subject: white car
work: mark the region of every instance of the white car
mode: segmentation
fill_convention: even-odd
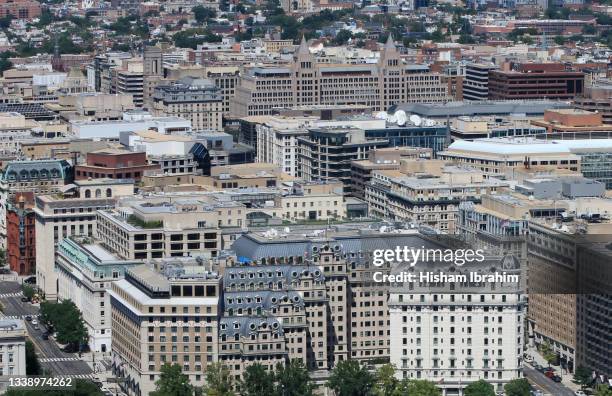
[[[524,362],[530,363],[534,361],[534,360],[533,356],[529,355],[525,355],[524,360],[526,361]]]
[[[38,323],[39,322],[35,319],[34,318],[31,322],[32,325],[37,325]]]
[[[581,390],[578,390],[574,392],[574,395],[577,396],[586,396],[586,393]]]

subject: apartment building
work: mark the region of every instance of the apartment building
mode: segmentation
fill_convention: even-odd
[[[83,319],[89,335],[88,345],[92,351],[105,353],[110,352],[112,340],[110,297],[107,292],[112,283],[122,279],[127,269],[143,263],[139,261],[124,260],[116,256],[107,250],[92,237],[79,237],[73,236],[62,240],[57,246],[55,260],[58,282],[58,300],[71,300],[83,315]]]
[[[57,298],[58,280],[55,268],[55,252],[57,244],[63,239],[72,236],[80,236],[93,237],[95,232],[96,211],[114,207],[117,197],[134,194],[134,181],[123,180],[94,179],[94,180],[74,181],[76,187],[62,194],[46,195],[39,195],[35,197],[35,215],[36,271],[37,287],[45,296],[46,300],[53,300]]]
[[[24,320],[14,319],[0,318],[0,375],[4,378],[12,376],[26,376],[26,362],[25,343],[28,335]],[[6,384],[3,380],[1,386]]]
[[[375,110],[385,110],[395,104],[414,101],[441,102],[448,100],[448,88],[441,75],[434,73],[423,67],[413,68],[404,62],[390,37],[381,52],[380,58],[377,64],[339,64],[317,63],[315,55],[311,54],[306,41],[302,40],[289,67],[255,67],[247,69],[240,79],[236,94],[232,115],[236,117],[271,114],[274,108],[315,105],[360,105],[369,107]]]
[[[158,85],[155,89],[153,96],[153,106],[152,110],[155,115],[172,116],[181,117],[190,120],[194,130],[205,130],[222,131],[223,99],[219,89],[215,85],[213,81],[205,79],[198,79],[191,77],[185,77],[170,85]]]
[[[481,195],[494,193],[502,187],[507,187],[508,183],[494,179],[485,179],[483,173],[469,168],[443,165],[445,163],[431,164],[416,160],[411,162],[406,160],[400,171],[374,171],[370,183],[366,186],[365,199],[371,205],[370,213],[381,218],[399,221],[406,221],[426,225],[443,232],[454,233],[457,225],[457,216],[460,203],[466,201],[480,202]]]
[[[161,274],[146,266],[138,266],[127,270],[124,279],[113,282],[109,291],[111,308],[112,348],[112,371],[115,376],[129,379],[118,386],[129,395],[144,396],[155,390],[155,382],[159,379],[161,367],[165,364],[178,364],[194,386],[204,386],[206,366],[218,360],[219,352],[218,346],[221,285],[218,274],[205,271],[193,260],[191,267],[183,268],[168,265]]]
[[[6,223],[6,203],[13,199],[15,194],[21,192],[33,192],[37,194],[46,194],[58,192],[62,189],[64,185],[71,183],[73,179],[73,170],[71,165],[65,160],[36,160],[32,161],[12,161],[7,164],[0,175],[0,200],[3,204],[0,207],[0,248],[6,249],[7,226]]]
[[[463,388],[473,382],[483,379],[493,385],[498,392],[503,391],[503,386],[511,380],[522,377],[522,364],[524,328],[525,294],[519,284],[512,281],[481,284],[470,282],[426,282],[411,282],[410,287],[404,285],[390,286],[389,296],[390,344],[390,360],[397,368],[396,377],[410,379],[425,379],[435,382],[445,396],[461,394]],[[511,257],[486,257],[484,262],[467,263],[460,267],[460,273],[478,271],[483,274],[492,273],[491,268],[503,268],[505,273],[520,276],[520,264]],[[410,269],[406,264],[397,265],[391,273],[406,271],[433,273],[441,271],[448,274],[449,263],[429,261],[422,261]],[[425,242],[426,248],[435,248],[434,244]]]

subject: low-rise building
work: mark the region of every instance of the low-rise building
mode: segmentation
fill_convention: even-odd
[[[26,356],[25,345],[28,334],[24,321],[17,319],[9,319],[0,317],[0,377],[4,378],[18,376],[26,376]],[[3,380],[4,385],[9,385]]]
[[[159,165],[149,164],[145,152],[131,152],[127,150],[117,149],[103,149],[87,153],[86,164],[75,166],[75,179],[80,180],[92,178],[129,179],[140,181],[143,175],[148,172],[155,172],[160,170]]]

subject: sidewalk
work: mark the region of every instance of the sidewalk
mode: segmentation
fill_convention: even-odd
[[[562,373],[562,369],[560,366],[550,365],[550,367],[554,369],[557,375],[559,375],[562,379],[561,384],[573,391],[579,390],[580,386],[574,383],[573,382],[573,374],[568,372],[564,369]],[[534,357],[534,362],[530,365],[538,364],[544,367],[548,367],[549,365],[544,358],[540,354],[535,347],[528,347],[526,353]]]

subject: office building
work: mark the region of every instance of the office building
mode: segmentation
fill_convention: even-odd
[[[117,197],[134,194],[134,182],[129,180],[94,179],[74,181],[74,186],[64,193],[49,195],[38,195],[35,199],[36,204],[34,208],[36,219],[35,229],[36,249],[36,271],[37,287],[47,300],[57,300],[57,273],[55,269],[55,252],[57,244],[62,240],[70,236],[79,236],[94,237],[96,225],[96,210],[114,208]]]
[[[219,355],[218,345],[221,286],[219,275],[204,270],[193,260],[191,269],[167,265],[161,274],[146,266],[138,266],[127,270],[123,279],[112,283],[110,291],[112,342],[112,371],[115,376],[130,379],[119,387],[129,395],[139,396],[148,394],[155,389],[155,382],[160,379],[161,367],[165,364],[178,364],[193,386],[203,386],[207,366],[216,361]]]
[[[131,152],[127,150],[119,149],[103,149],[87,153],[86,164],[75,166],[75,179],[80,180],[91,178],[132,179],[136,181],[140,181],[143,175],[148,172],[159,172],[160,166],[148,163],[145,152]]]
[[[88,344],[92,351],[105,353],[111,350],[112,337],[111,326],[111,308],[110,299],[107,291],[110,287],[112,282],[116,282],[124,277],[125,270],[143,263],[136,261],[122,260],[108,251],[92,237],[83,236],[79,237],[74,236],[64,239],[57,245],[55,263],[58,280],[58,300],[71,300],[83,315],[84,323],[89,335]]]
[[[563,64],[521,64],[517,70],[509,71],[494,70],[489,72],[488,88],[489,100],[530,100],[537,99],[570,100],[582,94],[584,89],[584,72],[566,71]]]
[[[4,378],[12,376],[26,376],[26,360],[25,343],[28,335],[24,320],[14,319],[0,318],[0,376]],[[6,379],[1,382],[5,383]]]
[[[612,83],[608,80],[596,80],[591,83],[591,85],[585,84],[585,89],[583,95],[576,97],[574,103],[577,108],[584,110],[598,113],[602,115],[603,123],[606,124],[612,124]]]
[[[289,67],[250,67],[241,77],[236,92],[234,106],[231,111],[234,117],[241,117],[272,114],[273,109],[298,106],[337,105],[355,105],[366,106],[375,110],[385,110],[395,104],[409,102],[443,102],[449,99],[447,86],[439,74],[433,73],[426,67],[413,67],[404,63],[390,37],[381,52],[380,58],[377,64],[337,64],[317,63],[304,39],[299,46]]]
[[[32,208],[34,195],[31,193],[17,193],[13,200],[7,203],[7,247],[6,255],[10,269],[21,276],[35,274],[36,265],[35,232],[35,217]]]
[[[155,89],[153,96],[153,114],[160,116],[167,116],[180,117],[191,121],[192,128],[197,131],[204,130],[222,131],[223,99],[219,90],[211,80],[186,77],[171,85],[158,85]]]
[[[5,167],[0,178],[0,200],[3,204],[0,207],[0,247],[6,249],[7,226],[6,221],[7,216],[6,204],[12,200],[16,193],[23,192],[32,192],[38,194],[46,194],[58,192],[66,185],[73,181],[73,170],[71,165],[65,160],[37,160],[33,161],[11,161]]]
[[[486,100],[490,97],[488,96],[489,78],[489,71],[498,69],[497,65],[471,63],[465,66],[465,76],[463,80],[462,91],[464,100],[477,101]]]

